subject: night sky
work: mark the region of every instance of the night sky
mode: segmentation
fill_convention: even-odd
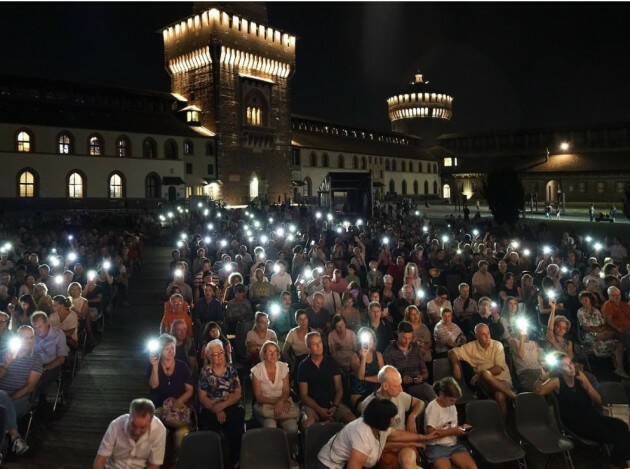
[[[403,88],[417,68],[435,86],[454,96],[455,130],[469,131],[624,122],[629,121],[628,53],[630,40],[627,30],[630,6],[622,4],[549,4],[311,3],[268,3],[269,25],[297,35],[297,68],[293,81],[293,112],[317,116],[343,123],[388,131],[389,127],[385,99]],[[1,25],[0,34],[1,72],[167,91],[170,85],[163,63],[160,27],[188,15],[192,10],[191,3],[125,4],[76,3],[68,4],[21,4],[0,4]]]

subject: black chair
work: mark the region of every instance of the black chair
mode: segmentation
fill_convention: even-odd
[[[212,467],[220,468],[224,467],[221,436],[215,432],[209,431],[201,431],[188,434],[183,440],[177,465],[177,469],[204,469],[208,467],[210,460],[212,463]]]
[[[448,358],[438,358],[433,360],[433,382],[448,376],[452,376],[452,371],[450,362]],[[462,395],[456,403],[463,405],[475,399],[475,394],[469,387],[462,375],[462,379],[457,381],[462,391]]]
[[[274,428],[261,428],[247,431],[243,434],[240,455],[240,469],[290,469],[290,461],[288,441],[286,434],[282,429]]]
[[[602,405],[606,406],[613,404],[629,404],[630,400],[623,384],[619,382],[601,382],[598,390],[601,396],[602,400]]]
[[[517,461],[519,468],[526,469],[527,465],[524,450],[508,436],[496,400],[477,400],[466,403],[466,422],[473,427],[467,438],[469,443],[475,451],[479,453],[484,460],[491,464],[502,464],[508,462]]]
[[[317,455],[320,450],[334,434],[338,433],[344,426],[342,423],[335,422],[325,423],[318,422],[313,424],[306,429],[304,440],[304,459],[305,469],[315,469],[318,467],[317,460]]]
[[[553,423],[546,400],[543,396],[529,392],[518,394],[515,400],[515,426],[518,433],[522,439],[521,444],[526,443],[532,446],[539,452],[548,457],[547,467],[550,458],[557,454],[562,454],[568,467],[574,469],[574,467],[570,452],[573,448],[573,443],[562,435]]]

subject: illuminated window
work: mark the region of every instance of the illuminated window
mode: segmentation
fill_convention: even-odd
[[[195,188],[195,195],[197,196],[201,196],[203,195],[203,191],[204,187],[203,185],[197,185]]]
[[[250,191],[249,189],[250,195],[250,200],[252,200],[259,196],[259,182],[258,178],[254,176],[251,180],[250,183]]]
[[[71,154],[71,147],[72,141],[70,135],[66,133],[61,133],[57,138],[58,154]]]
[[[262,126],[262,109],[259,107],[248,106],[246,109],[246,121],[248,125],[253,126]]]
[[[33,171],[29,170],[25,170],[19,174],[18,181],[18,196],[22,198],[32,198],[36,196],[37,190],[37,180],[36,175]]]
[[[185,197],[188,198],[192,196],[192,186],[186,186],[186,192]]]
[[[115,173],[110,176],[109,183],[109,197],[113,199],[118,199],[123,198],[124,189],[123,186],[123,179],[119,173]]]
[[[17,135],[17,152],[31,152],[31,141],[32,141],[30,133],[26,131],[20,131]]]
[[[445,167],[449,167],[453,166],[452,162],[452,158],[448,157],[445,157],[444,160],[444,165]]]
[[[84,184],[83,177],[77,172],[72,172],[68,178],[68,196],[71,198],[83,198],[84,194]]]
[[[117,139],[116,146],[116,155],[120,157],[126,157],[130,156],[130,146],[128,138],[124,136],[122,136]]]
[[[185,141],[183,147],[185,156],[186,155],[192,155],[194,150],[193,143],[190,141]]]
[[[103,154],[103,145],[102,140],[100,137],[96,136],[91,136],[89,139],[89,146],[88,144],[89,150],[89,155],[94,156],[99,156]]]
[[[443,198],[446,199],[450,199],[451,195],[451,191],[450,186],[449,184],[444,184],[443,187]]]
[[[199,123],[199,111],[193,110],[189,110],[187,111],[186,112],[186,119],[187,123]]]

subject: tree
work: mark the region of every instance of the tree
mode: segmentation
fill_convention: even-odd
[[[524,210],[525,195],[523,186],[518,175],[513,169],[506,168],[492,170],[488,173],[484,182],[482,192],[494,217],[495,221],[500,224],[507,223],[513,226],[518,220],[520,211]]]

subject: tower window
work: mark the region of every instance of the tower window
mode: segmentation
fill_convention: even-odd
[[[199,123],[199,111],[193,110],[189,110],[187,111],[186,112],[186,119],[187,123]]]
[[[253,126],[262,126],[262,121],[261,117],[262,113],[262,109],[260,107],[256,107],[248,106],[246,110],[246,120],[248,125]]]

